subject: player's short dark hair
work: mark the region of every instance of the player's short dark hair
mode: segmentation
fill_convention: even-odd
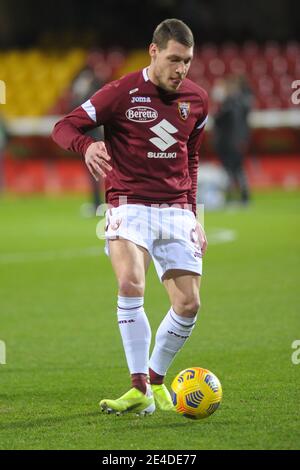
[[[194,41],[193,34],[191,30],[182,20],[174,19],[167,19],[160,23],[156,28],[153,35],[152,42],[156,44],[159,49],[166,49],[168,41],[172,39],[185,46],[190,47],[194,46]]]

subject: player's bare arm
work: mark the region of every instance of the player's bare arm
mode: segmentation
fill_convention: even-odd
[[[108,172],[112,170],[112,166],[108,163],[111,158],[107,151],[104,141],[99,141],[93,143],[89,145],[85,154],[85,162],[90,172],[94,178],[98,181],[99,176],[106,177]]]

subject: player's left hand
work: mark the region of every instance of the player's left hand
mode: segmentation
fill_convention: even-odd
[[[198,221],[195,228],[195,229],[198,236],[199,243],[201,248],[202,256],[204,256],[205,252],[206,252],[208,244],[205,232],[202,226]]]

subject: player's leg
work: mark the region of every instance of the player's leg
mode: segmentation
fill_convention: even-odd
[[[157,330],[154,348],[150,358],[149,369],[150,380],[156,399],[158,394],[156,390],[160,390],[160,400],[156,400],[157,405],[163,409],[168,409],[172,399],[162,382],[173,359],[189,337],[196,321],[197,312],[200,304],[199,291],[202,272],[202,253],[200,240],[198,239],[197,222],[193,213],[189,211],[171,208],[162,212],[162,225],[160,229],[164,229],[165,237],[158,240],[153,245],[152,256],[157,273],[168,293],[171,305],[170,309]]]
[[[187,318],[195,318],[200,307],[200,293],[201,275],[184,270],[177,269],[173,269],[166,272],[163,278],[163,283],[168,293],[172,305],[179,316]]]
[[[145,276],[151,259],[149,253],[143,248],[125,239],[109,240],[109,249],[112,266],[115,273],[118,285],[118,321],[124,349],[132,382],[132,389],[117,400],[102,400],[100,403],[101,409],[119,413],[130,411],[151,413],[155,409],[151,391],[147,385],[148,366],[149,358],[149,350],[151,339],[151,331],[148,320],[143,307],[144,300]]]
[[[143,296],[145,288],[145,279],[148,268],[151,261],[151,257],[146,249],[128,240],[120,238],[115,240],[109,240],[109,250],[111,262],[118,284],[118,291],[119,295],[128,297]]]
[[[144,393],[146,392],[146,380],[148,373],[149,350],[151,339],[151,331],[148,320],[143,307],[144,302],[145,276],[149,266],[151,259],[147,250],[125,239],[109,240],[111,262],[118,284],[118,321],[129,370],[131,374],[133,386],[137,388]]]
[[[157,399],[157,404],[163,409],[168,409],[168,405],[171,401],[169,394],[163,384],[164,378],[171,363],[176,355],[180,350],[190,336],[197,320],[197,314],[200,307],[200,299],[199,292],[201,276],[184,270],[174,269],[166,272],[163,278],[163,283],[169,295],[170,302],[172,306],[160,325],[157,331],[155,345],[150,360],[150,379],[155,396],[158,400],[161,393],[161,406]]]

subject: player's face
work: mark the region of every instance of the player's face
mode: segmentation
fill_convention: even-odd
[[[193,47],[187,47],[173,40],[169,40],[165,49],[159,49],[157,45],[152,43],[150,46],[149,51],[151,58],[151,64],[149,70],[149,76],[151,81],[162,88],[168,91],[175,92],[180,86],[187,74],[193,57]]]

